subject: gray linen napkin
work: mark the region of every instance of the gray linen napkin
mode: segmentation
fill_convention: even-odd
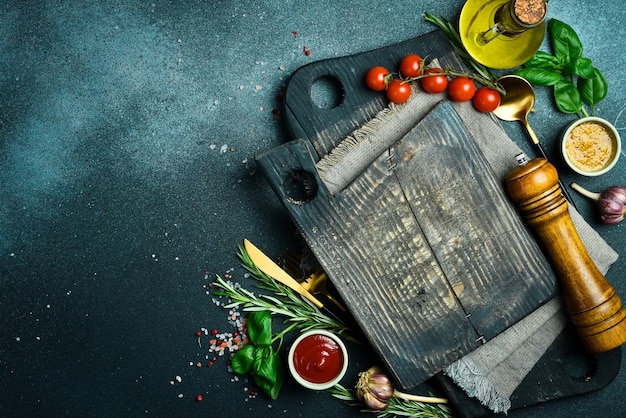
[[[447,367],[444,372],[470,396],[475,398],[494,412],[507,412],[511,405],[510,396],[563,329],[567,320],[564,304],[560,298],[556,297],[517,323],[482,346]],[[500,125],[493,116],[477,114],[468,103],[454,104],[457,111],[471,132],[495,173],[503,182],[507,174],[516,164],[512,157],[521,151],[506,134]],[[604,275],[619,256],[584,220],[577,211],[570,206],[570,215],[587,250],[599,269]]]

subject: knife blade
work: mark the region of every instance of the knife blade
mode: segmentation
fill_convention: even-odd
[[[298,282],[258,248],[248,240],[244,238],[244,248],[253,263],[264,273],[295,291],[309,301],[322,312],[344,325],[346,323],[329,309],[318,299],[308,291]]]

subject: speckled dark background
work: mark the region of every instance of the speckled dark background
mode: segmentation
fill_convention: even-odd
[[[248,236],[275,257],[294,242],[294,228],[262,176],[255,171],[254,155],[291,139],[272,109],[282,109],[276,97],[294,70],[308,62],[365,51],[409,39],[435,28],[422,20],[425,10],[455,20],[464,2],[419,1],[164,1],[4,1],[0,7],[0,375],[0,416],[311,416],[345,416],[359,412],[326,395],[299,389],[289,379],[278,400],[249,396],[254,386],[242,379],[234,382],[223,358],[212,367],[191,366],[207,354],[206,340],[201,349],[192,333],[201,327],[228,331],[227,311],[213,304],[205,289],[213,275],[231,271],[238,280],[244,275],[236,257],[236,245]],[[588,57],[605,73],[610,93],[597,112],[623,130],[626,123],[624,66],[626,13],[621,2],[557,0],[549,3],[550,14],[577,29]],[[622,370],[614,382],[601,391],[511,412],[512,417],[549,416],[614,417],[626,410],[624,395],[626,373]],[[592,180],[574,176],[559,163],[556,149],[557,133],[573,117],[557,114],[548,89],[538,89],[537,111],[530,120],[568,185],[573,180],[595,190],[626,183],[626,157],[610,173]],[[624,225],[604,226],[597,223],[591,202],[575,197],[582,214],[622,256],[606,275],[621,295],[626,295]],[[369,366],[367,350],[355,348],[351,375]],[[524,132],[518,124],[506,124],[508,133],[533,156]],[[201,404],[194,401],[198,393],[205,395]]]

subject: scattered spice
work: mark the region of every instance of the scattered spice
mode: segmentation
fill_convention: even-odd
[[[304,46],[303,47],[303,51],[306,56],[310,56],[311,55],[311,51],[306,45]]]

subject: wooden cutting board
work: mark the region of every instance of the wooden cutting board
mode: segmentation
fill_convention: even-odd
[[[367,90],[363,82],[365,72],[376,63],[394,68],[404,55],[415,52],[437,59],[442,67],[464,68],[441,33],[434,32],[402,43],[352,56],[320,61],[301,68],[291,78],[285,96],[285,119],[292,135],[300,139],[259,155],[258,161],[269,181],[372,344],[402,387],[411,388],[479,345],[482,337],[489,339],[523,317],[554,294],[554,278],[543,258],[501,191],[472,137],[449,104],[439,105],[412,130],[397,141],[361,172],[355,174],[349,186],[336,193],[328,193],[316,170],[316,163],[334,149],[346,136],[369,120],[388,104],[381,95]],[[467,401],[449,385],[450,398],[460,407]],[[321,81],[328,99],[313,98],[315,86]],[[544,389],[541,394],[529,393],[530,400],[551,399]],[[575,391],[559,387],[560,396],[582,392],[578,384]],[[599,386],[611,380],[605,375]]]
[[[364,332],[400,386],[409,390],[518,321],[554,295],[555,279],[541,252],[527,233],[518,215],[509,203],[475,142],[450,104],[444,101],[435,107],[420,123],[390,149],[382,154],[345,189],[331,196],[317,175],[310,145],[307,141],[294,141],[260,156],[258,162],[298,226],[300,231]],[[292,186],[299,184],[305,192],[295,196]]]

